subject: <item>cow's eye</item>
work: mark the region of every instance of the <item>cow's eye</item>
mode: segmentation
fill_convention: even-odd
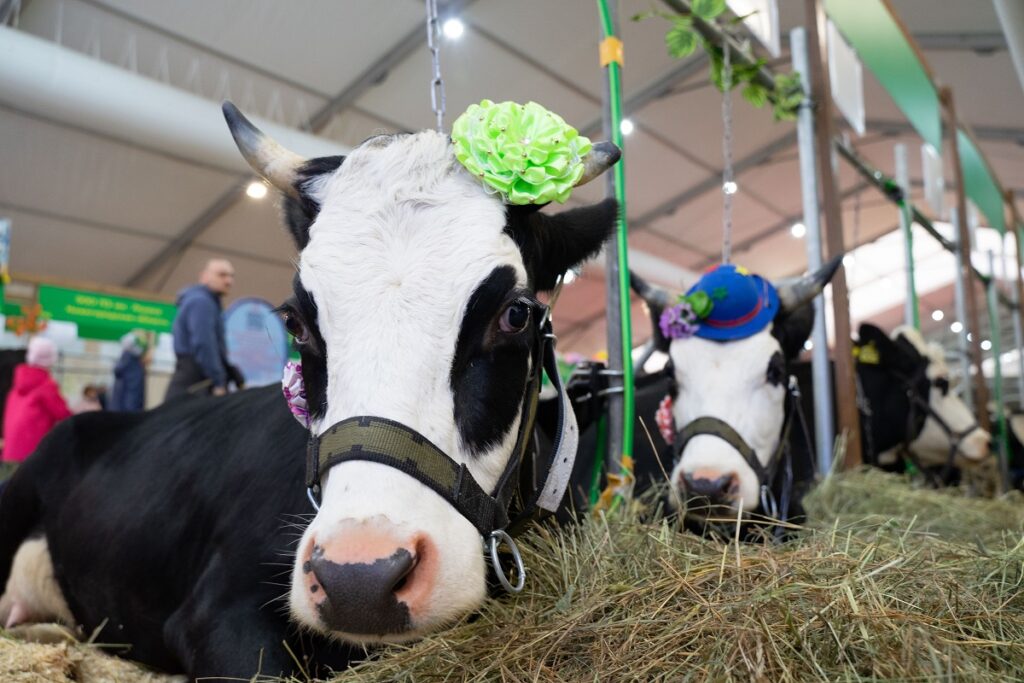
[[[781,353],[777,352],[772,355],[769,361],[766,373],[766,382],[774,386],[778,386],[782,384],[785,378],[785,360]]]
[[[941,377],[937,378],[933,381],[933,386],[941,392],[943,396],[947,395],[950,389],[950,385],[949,378]]]
[[[511,303],[503,312],[499,322],[500,329],[503,333],[512,334],[518,333],[523,331],[529,323],[531,309],[527,302],[519,300]]]
[[[305,344],[308,340],[309,334],[308,329],[298,316],[290,312],[284,312],[284,321],[286,329],[298,344]]]

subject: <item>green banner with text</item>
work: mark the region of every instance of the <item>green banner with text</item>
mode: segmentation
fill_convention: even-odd
[[[135,329],[170,333],[176,312],[175,305],[162,302],[131,298],[89,291],[45,285],[39,285],[39,303],[44,317],[52,320],[76,323],[79,329],[79,336],[83,338],[110,340],[118,339],[127,332]]]

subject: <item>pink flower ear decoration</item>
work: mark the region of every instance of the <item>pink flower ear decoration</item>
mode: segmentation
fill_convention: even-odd
[[[282,380],[282,389],[290,410],[294,417],[304,428],[309,429],[310,425],[310,418],[307,404],[301,363],[293,361],[288,361],[284,368]]]
[[[673,399],[671,395],[666,395],[660,403],[656,413],[656,423],[663,440],[668,444],[672,444],[675,438],[674,419],[672,412],[673,404]]]

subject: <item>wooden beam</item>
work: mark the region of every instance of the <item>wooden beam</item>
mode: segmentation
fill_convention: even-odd
[[[947,120],[945,128],[952,160],[957,202],[956,208],[960,248],[958,252],[958,267],[962,270],[967,311],[967,329],[971,334],[970,350],[971,362],[975,367],[974,382],[975,399],[974,403],[979,425],[990,432],[991,426],[988,411],[989,392],[982,371],[982,356],[980,344],[982,338],[974,272],[970,261],[971,246],[970,233],[967,218],[966,198],[963,174],[957,139],[959,127],[952,90],[948,87],[942,87],[940,91],[940,100],[945,111]]]
[[[814,123],[818,172],[825,229],[825,261],[845,252],[839,194],[832,162],[833,145],[831,98],[826,47],[826,16],[821,0],[805,0],[805,23],[808,34],[808,59],[810,66],[809,80],[814,111]],[[852,333],[849,312],[849,298],[844,266],[840,266],[832,280],[832,304],[835,338],[835,351],[834,355],[836,406],[839,432],[846,434],[846,451],[843,457],[844,469],[857,468],[863,462],[861,443],[860,415],[857,407],[855,371],[852,353]]]

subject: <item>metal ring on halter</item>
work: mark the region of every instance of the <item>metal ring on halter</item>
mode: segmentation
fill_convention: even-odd
[[[489,552],[493,568],[500,584],[510,593],[518,593],[522,591],[525,585],[526,573],[523,561],[518,548],[510,535],[503,530],[499,529],[491,532],[488,541]],[[515,564],[517,575],[517,582],[515,586],[511,585],[499,561],[498,548],[503,542],[507,545],[512,555]]]
[[[760,500],[762,509],[768,517],[775,520],[779,520],[779,512],[776,500],[774,495],[767,484],[762,484],[760,490]]]
[[[307,487],[307,496],[313,507],[319,513],[320,507],[313,492],[313,487]]]

